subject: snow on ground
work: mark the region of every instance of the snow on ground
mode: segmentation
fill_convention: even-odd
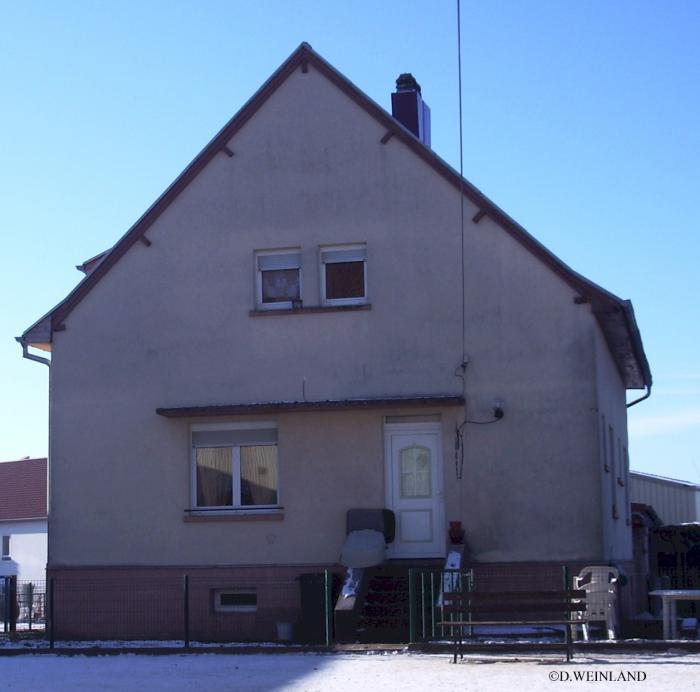
[[[184,640],[57,640],[55,644],[56,648],[63,649],[130,649],[134,650],[145,649],[180,649],[184,647]],[[191,641],[189,647],[194,648],[227,649],[243,648],[286,649],[290,646],[286,643],[274,642],[205,642]],[[22,638],[12,639],[0,637],[0,650],[7,649],[50,649],[49,639]]]
[[[677,649],[662,654],[606,655],[579,655],[568,665],[559,655],[497,656],[470,656],[453,666],[448,655],[403,654],[263,654],[247,655],[200,654],[91,656],[23,655],[0,658],[0,689],[24,692],[71,692],[83,690],[171,692],[204,690],[213,692],[234,690],[238,692],[278,690],[297,692],[383,691],[420,692],[427,690],[469,690],[473,692],[488,692],[517,688],[518,692],[533,692],[543,690],[586,690],[607,688],[645,690],[657,692],[700,690],[700,656]]]

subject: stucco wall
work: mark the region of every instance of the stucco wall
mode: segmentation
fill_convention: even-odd
[[[336,559],[346,507],[383,504],[382,412],[278,415],[283,523],[183,524],[189,481],[188,424],[157,417],[155,408],[302,399],[302,380],[308,400],[382,396],[462,394],[462,380],[454,375],[462,360],[461,320],[460,209],[458,193],[397,140],[379,144],[384,131],[372,118],[313,70],[294,73],[230,142],[235,156],[217,155],[148,231],[151,247],[137,243],[74,310],[54,339],[51,391],[51,564],[210,564],[327,562]],[[478,225],[467,221],[465,245],[467,371],[465,380],[468,419],[490,419],[494,397],[504,400],[505,419],[492,426],[467,425],[464,479],[457,483],[454,473],[454,414],[443,410],[447,520],[462,518],[474,557],[486,560],[602,559],[600,511],[591,505],[599,495],[596,398],[595,322],[587,306],[574,305],[574,292],[486,217]],[[300,246],[304,305],[319,304],[318,248],[319,244],[367,242],[369,311],[250,317],[254,303],[254,250]],[[466,220],[478,210],[466,202]]]
[[[632,538],[630,496],[629,461],[627,425],[626,392],[603,336],[596,332],[595,350],[596,358],[596,384],[598,396],[597,411],[597,436],[600,489],[604,553],[607,561],[632,559]],[[613,447],[611,451],[611,438]]]
[[[506,415],[500,423],[488,426],[466,425],[467,458],[462,493],[468,536],[476,558],[490,561],[538,559],[590,559],[600,556],[598,517],[590,511],[590,498],[595,496],[594,404],[595,400],[592,345],[596,328],[587,307],[573,304],[575,292],[487,218],[477,226],[471,225],[467,237],[467,298],[466,347],[469,363],[467,370],[467,417],[472,420],[488,420],[492,413],[494,399],[502,399]]]
[[[352,507],[384,507],[384,416],[403,412],[394,410],[287,414],[263,418],[278,425],[279,453],[279,497],[284,516],[272,520],[248,517],[235,521],[191,521],[185,510],[190,507],[190,479],[189,420],[164,420],[150,413],[150,426],[142,424],[139,410],[131,417],[122,417],[122,432],[133,442],[117,455],[109,452],[98,440],[86,440],[71,458],[71,472],[83,482],[62,483],[58,473],[52,511],[51,549],[52,565],[295,564],[336,563],[345,535],[345,512]],[[444,410],[442,454],[448,456],[455,416]],[[73,502],[82,507],[80,514],[63,510]],[[237,421],[253,422],[262,419],[240,416]]]

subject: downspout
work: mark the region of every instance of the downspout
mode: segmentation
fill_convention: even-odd
[[[16,337],[15,340],[21,344],[23,357],[30,360],[44,364],[48,367],[50,367],[51,363],[50,359],[39,356],[33,354],[28,351],[29,345],[23,341],[21,337]]]
[[[626,403],[626,408],[629,408],[641,402],[650,397],[651,393],[651,384],[647,385],[646,386],[646,394],[639,398],[627,404]]]

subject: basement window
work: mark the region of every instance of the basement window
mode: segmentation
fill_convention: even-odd
[[[321,271],[321,296],[323,305],[355,305],[365,303],[367,299],[367,256],[365,244],[352,244],[354,245],[328,246],[320,247]]]
[[[213,593],[214,610],[217,612],[257,612],[257,593],[253,590],[229,589],[215,589]]]

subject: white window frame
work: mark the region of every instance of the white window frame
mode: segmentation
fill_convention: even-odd
[[[341,245],[327,245],[319,246],[320,282],[320,292],[322,305],[328,306],[359,305],[368,303],[367,248],[366,243],[352,243]],[[358,297],[329,299],[326,295],[326,264],[338,263],[345,261],[363,261],[364,275],[363,279],[364,287],[364,296]],[[332,253],[335,252],[354,252],[361,253],[365,256],[361,259],[354,260],[350,259],[346,260],[339,259],[333,260],[324,259],[324,253]]]
[[[241,494],[240,471],[240,448],[248,446],[268,446],[273,444],[262,436],[260,441],[250,440],[243,444],[211,444],[207,448],[225,448],[232,449],[232,505],[214,506],[198,506],[197,501],[197,469],[196,450],[193,439],[193,433],[209,431],[264,431],[277,430],[277,422],[257,422],[245,423],[197,424],[190,426],[190,511],[194,513],[200,513],[208,515],[237,513],[235,514],[252,513],[259,514],[281,510],[280,496],[279,469],[279,448],[278,455],[277,505],[241,505],[240,500]]]
[[[255,279],[256,283],[256,308],[259,310],[271,310],[292,309],[295,305],[293,300],[270,303],[263,303],[263,286],[262,277],[264,270],[260,268],[260,258],[267,257],[274,257],[278,258],[281,265],[277,269],[297,269],[299,273],[299,301],[300,305],[303,293],[301,249],[300,247],[286,248],[266,250],[256,250],[254,254]],[[284,261],[285,256],[289,256],[288,263]]]

